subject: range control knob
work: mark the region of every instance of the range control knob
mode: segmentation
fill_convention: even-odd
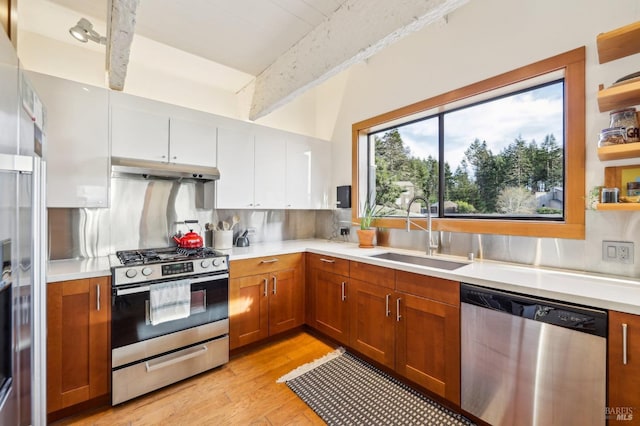
[[[210,264],[209,260],[202,260],[200,264],[202,268],[206,268],[205,269],[209,267],[210,265]]]
[[[221,265],[222,263],[222,259],[220,258],[214,258],[213,261],[213,265],[217,267]]]
[[[133,269],[128,269],[125,273],[126,277],[129,278],[134,278],[137,274],[137,270]]]
[[[148,267],[144,267],[141,272],[143,274],[141,275],[147,276],[151,275],[153,271],[152,268]]]

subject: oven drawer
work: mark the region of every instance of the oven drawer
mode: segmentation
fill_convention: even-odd
[[[227,335],[219,338],[201,343],[176,352],[147,360],[112,372],[112,406],[141,395],[227,363],[229,359],[229,340]]]

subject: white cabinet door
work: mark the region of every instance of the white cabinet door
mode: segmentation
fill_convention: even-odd
[[[286,207],[285,197],[286,167],[286,145],[285,134],[280,132],[275,132],[272,134],[260,134],[256,136],[254,154],[255,152],[254,205],[256,208],[267,209],[282,209]]]
[[[216,136],[217,128],[213,123],[192,121],[172,117],[170,120],[170,143],[169,148],[170,162],[185,164],[206,166],[211,167],[216,165]]]
[[[140,110],[112,104],[111,113],[111,156],[120,157],[142,159],[146,160],[168,162],[169,144],[169,120],[168,116],[154,114]]]
[[[286,184],[286,203],[289,209],[324,209],[331,208],[330,195],[331,180],[330,143],[317,140],[303,136],[297,136],[287,141]]]
[[[332,174],[331,157],[331,142],[313,139],[310,141],[311,151],[311,170],[310,174],[311,180],[311,209],[331,209],[335,204],[331,179]]]
[[[219,127],[218,132],[218,150],[217,161],[221,179],[217,181],[216,192],[217,203],[216,207],[220,209],[227,208],[254,208],[254,135],[246,130]]]
[[[40,98],[47,110],[47,206],[69,208],[108,207],[108,191],[110,180],[108,127],[109,97],[108,90],[33,72],[27,72],[28,76]]]
[[[312,153],[310,144],[305,137],[301,136],[288,140],[286,146],[286,156],[287,160],[286,165],[286,202],[288,208],[297,209],[307,209],[311,208],[311,167]]]

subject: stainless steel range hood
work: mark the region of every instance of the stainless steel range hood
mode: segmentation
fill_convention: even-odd
[[[116,177],[121,176],[148,178],[174,179],[179,180],[186,179],[204,182],[218,180],[220,176],[219,170],[215,167],[210,167],[189,165],[173,163],[167,163],[118,157],[111,157],[112,176]]]

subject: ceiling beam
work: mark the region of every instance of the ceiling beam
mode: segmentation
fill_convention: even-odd
[[[364,60],[403,37],[443,17],[470,0],[347,0],[342,6],[282,55],[271,65],[256,77],[253,97],[249,115],[249,120],[255,120],[273,111],[306,91],[354,64]]]
[[[109,82],[109,87],[114,90],[122,91],[124,87],[130,53],[130,49],[135,30],[137,8],[139,4],[139,0],[110,0],[109,18],[107,40],[106,66]]]

